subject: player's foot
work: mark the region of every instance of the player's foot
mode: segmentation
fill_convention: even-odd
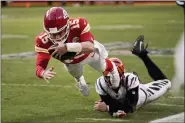
[[[76,81],[76,85],[80,91],[84,96],[88,96],[89,94],[89,90],[88,85],[84,82],[79,82],[81,81],[77,82]]]
[[[146,50],[148,46],[148,45],[147,43],[145,48],[144,45],[144,35],[140,35],[136,40],[133,47],[131,51],[132,53],[133,54],[138,56],[145,55],[149,52]]]

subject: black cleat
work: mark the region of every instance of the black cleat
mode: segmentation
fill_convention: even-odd
[[[132,54],[133,54],[137,56],[142,56],[147,54],[149,52],[146,50],[148,46],[148,43],[147,43],[145,48],[144,46],[144,35],[140,35],[136,40],[132,49],[131,50]]]

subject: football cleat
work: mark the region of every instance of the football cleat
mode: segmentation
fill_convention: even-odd
[[[76,81],[76,85],[77,87],[84,96],[88,96],[89,94],[89,90],[88,85],[84,82],[79,82],[81,81],[77,82]]]
[[[148,46],[148,42],[144,48],[144,35],[140,35],[136,40],[134,44],[134,45],[131,50],[132,54],[139,56],[144,55],[145,55],[149,52],[146,50]]]

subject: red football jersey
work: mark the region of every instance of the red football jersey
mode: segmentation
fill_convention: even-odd
[[[53,45],[53,42],[50,40],[45,32],[42,32],[36,37],[35,42],[35,51],[37,52],[36,69],[36,74],[38,77],[42,77],[41,76],[42,71],[46,69],[48,63],[51,57],[48,51],[48,48]],[[89,41],[93,42],[94,40],[94,38],[90,31],[90,26],[87,20],[83,18],[71,18],[70,21],[70,30],[69,35],[66,42],[68,43],[77,42],[82,42]],[[87,58],[89,54],[77,54],[77,55],[72,58],[73,59],[61,61],[64,63],[67,64],[75,64],[80,62],[86,58]]]

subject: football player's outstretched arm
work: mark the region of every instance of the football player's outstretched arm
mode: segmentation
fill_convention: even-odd
[[[46,69],[49,61],[50,59],[50,55],[46,53],[37,52],[39,53],[37,53],[36,64],[36,76],[40,77],[38,78],[43,78],[48,84],[49,82],[48,80],[52,78],[57,73],[53,72],[54,67],[52,67],[48,69]]]
[[[46,44],[45,46],[41,38],[43,38],[43,36],[38,36],[37,38],[36,36],[35,43],[35,51],[37,52],[36,61],[36,76],[43,79],[48,83],[50,82],[48,80],[52,78],[52,77],[57,73],[53,72],[54,67],[52,67],[48,69],[46,69],[49,61],[51,57],[47,49],[47,48]]]
[[[49,50],[54,50],[54,52],[50,55],[55,56],[55,54],[60,54],[61,56],[67,52],[71,52],[82,53],[90,53],[94,51],[94,44],[92,42],[88,41],[80,43],[65,43],[65,44],[61,42],[58,43],[58,46],[54,47],[50,47]]]

